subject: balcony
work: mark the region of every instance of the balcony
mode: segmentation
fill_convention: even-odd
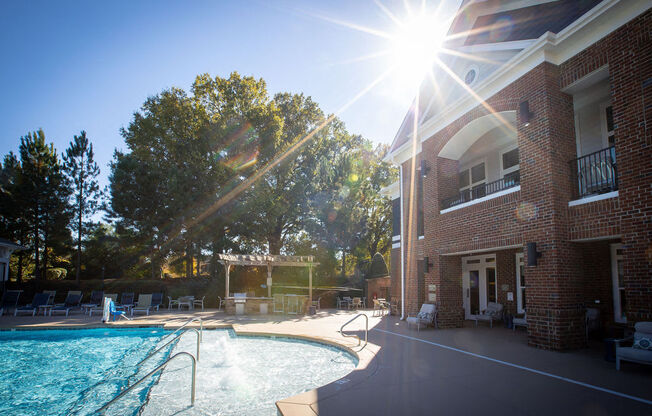
[[[578,184],[573,190],[573,199],[579,199],[594,195],[604,194],[610,192],[618,190],[617,172],[615,151],[615,147],[613,146],[586,155],[570,161],[570,166],[573,183]]]
[[[516,171],[506,175],[499,180],[484,184],[459,192],[459,194],[441,201],[441,209],[444,210],[465,203],[497,193],[520,185],[520,171]]]

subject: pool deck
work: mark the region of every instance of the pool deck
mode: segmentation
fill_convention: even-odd
[[[615,364],[603,361],[599,342],[591,349],[563,353],[540,350],[527,346],[525,332],[484,326],[442,330],[407,328],[406,323],[393,316],[375,317],[371,311],[363,311],[369,318],[369,344],[358,355],[359,365],[352,373],[334,383],[276,402],[279,413],[285,416],[324,415],[395,415],[468,414],[475,412],[482,414],[572,415],[652,414],[652,367],[624,362],[620,372],[615,370]],[[352,311],[323,310],[313,316],[225,316],[222,311],[213,310],[184,312],[162,310],[154,314],[109,324],[113,326],[163,326],[172,330],[196,315],[201,317],[205,328],[220,328],[231,327],[239,334],[285,335],[318,340],[357,351],[357,339],[344,337],[338,333],[340,326],[356,314]],[[0,328],[19,328],[23,329],[104,327],[99,318],[76,314],[68,317],[0,316]],[[350,326],[353,333],[363,336],[364,319],[359,319]]]

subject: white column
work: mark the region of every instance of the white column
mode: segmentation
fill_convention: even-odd
[[[309,291],[310,305],[312,305],[313,296],[312,295],[312,264],[310,264],[309,267]]]
[[[273,267],[268,261],[267,266],[267,283],[268,293],[268,297],[271,297],[272,281],[272,269]]]
[[[229,297],[229,278],[230,280],[229,273],[230,265],[228,261],[225,261],[224,266],[225,264],[225,299]]]

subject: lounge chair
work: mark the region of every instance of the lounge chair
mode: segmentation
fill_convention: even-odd
[[[201,306],[202,312],[204,309],[204,302],[205,296],[204,296],[200,299],[193,299],[193,308],[196,306]]]
[[[627,361],[639,363],[641,364],[652,365],[652,322],[639,322],[635,324],[635,334],[631,337],[616,341],[616,369],[620,371],[621,361]],[[621,346],[622,343],[633,340],[633,345],[630,347]]]
[[[81,304],[82,294],[69,294],[66,298],[64,304],[54,306],[51,311],[51,314],[65,313],[67,317],[71,311],[76,310],[81,310],[80,304]]]
[[[29,305],[24,306],[15,308],[14,312],[14,316],[16,316],[20,313],[31,313],[33,317],[37,314],[40,306],[47,305],[50,295],[46,293],[40,293],[36,294],[35,293],[32,303]]]
[[[130,311],[131,309],[134,305],[134,293],[132,292],[123,292],[121,295],[120,304],[115,305],[118,310]]]
[[[43,290],[42,293],[46,293],[49,294],[48,305],[54,305],[55,298],[56,294],[56,290]]]
[[[423,325],[425,326],[432,325],[437,329],[437,320],[436,322],[437,312],[436,305],[432,304],[423,304],[420,311],[416,317],[412,317],[408,316],[406,319],[409,328],[411,324],[417,325],[418,332],[420,330],[420,326]]]
[[[131,316],[133,316],[135,312],[145,312],[148,316],[151,308],[152,294],[140,294],[137,302],[133,308],[131,308]]]
[[[519,326],[527,328],[527,313],[525,312],[523,316],[523,318],[513,318],[512,323],[512,327],[513,331],[515,331],[517,326]]]
[[[73,291],[71,290],[70,292],[69,290],[66,296],[66,299],[68,299],[68,296],[75,295],[82,295],[82,292],[77,290]],[[65,300],[64,303],[60,303],[53,305],[56,306],[64,306],[65,304]]]
[[[89,311],[89,317],[90,315],[91,317],[94,312],[98,312],[103,315],[104,309],[104,301],[103,299],[102,305],[98,305],[94,307],[92,307]],[[110,298],[114,303],[114,308],[115,306],[115,302],[117,301],[118,295],[116,294],[104,294],[104,298],[102,299]]]
[[[476,328],[479,320],[480,321],[490,322],[490,327],[493,327],[493,321],[497,321],[502,320],[503,305],[498,303],[492,302],[488,302],[487,308],[479,314],[474,316],[475,324]]]
[[[104,291],[92,291],[91,294],[89,302],[81,305],[84,310],[86,311],[90,311],[93,307],[98,307],[102,304],[104,295]]]
[[[22,292],[22,290],[6,290],[2,298],[2,303],[0,306],[4,314],[4,311],[15,310],[17,306],[20,295]]]
[[[152,298],[151,305],[152,309],[156,309],[156,311],[159,311],[159,307],[162,305],[163,301],[163,293],[154,293],[152,294]]]

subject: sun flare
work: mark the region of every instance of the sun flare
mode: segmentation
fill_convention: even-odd
[[[391,58],[396,65],[397,76],[406,83],[418,85],[429,70],[431,70],[446,34],[447,27],[436,14],[428,13],[423,11],[417,14],[412,14],[405,20],[400,22],[397,29],[390,38],[391,48]]]

